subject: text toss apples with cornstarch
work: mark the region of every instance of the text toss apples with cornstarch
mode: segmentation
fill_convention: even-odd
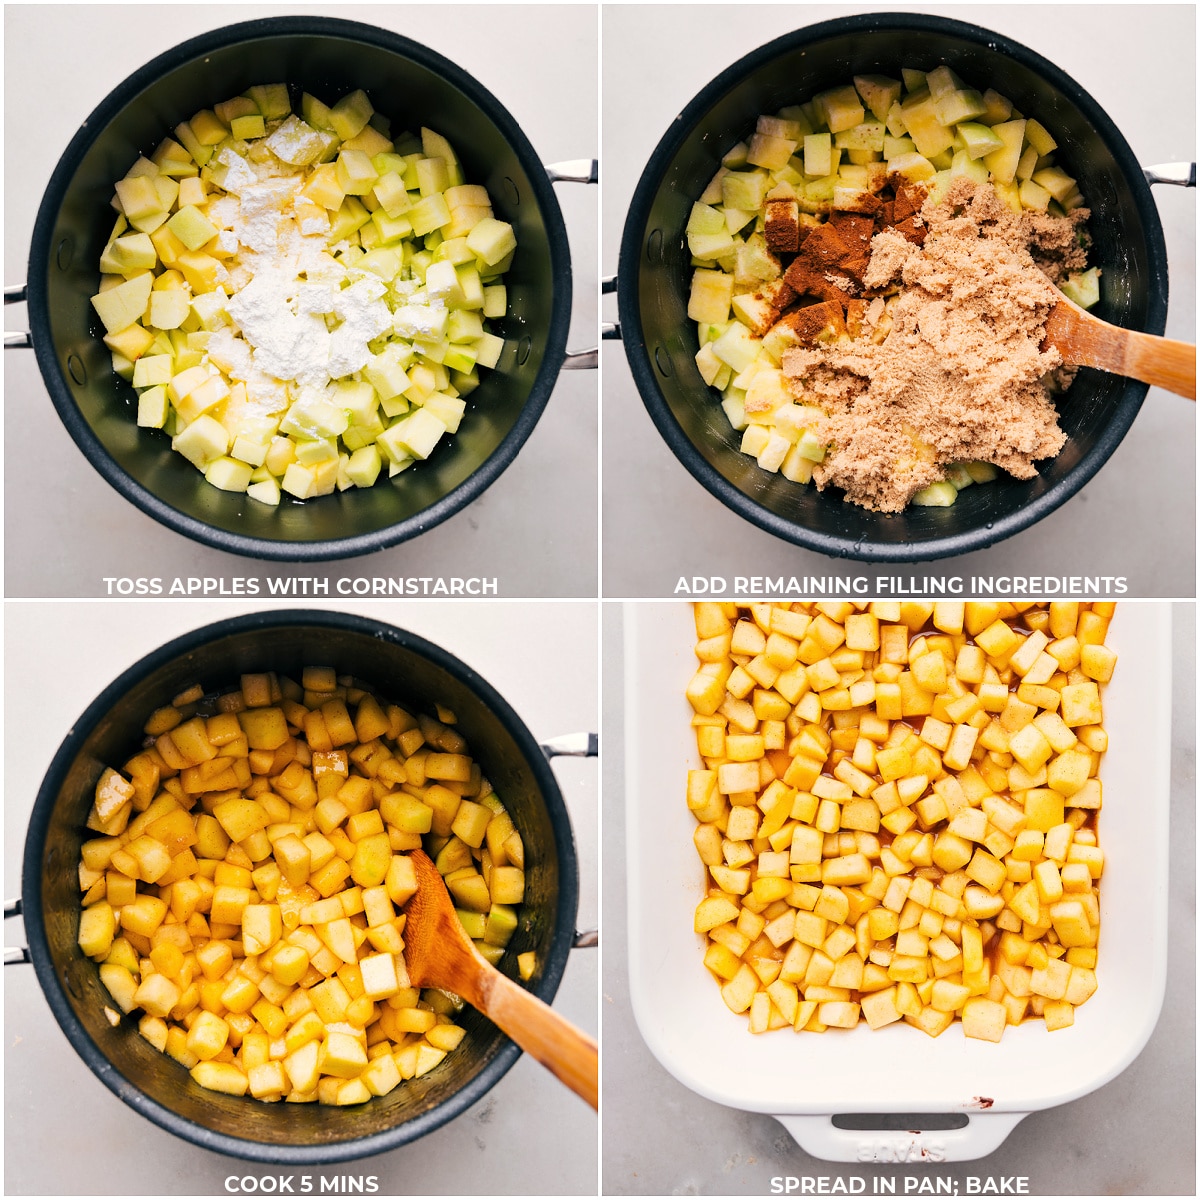
[[[689,771],[686,802],[698,821],[693,838],[706,873],[706,891],[695,912],[694,930],[704,936],[704,960],[731,1011],[748,1014],[750,1032],[886,1026],[901,1019],[936,1037],[958,1018],[966,1036],[999,1042],[1006,1026],[1039,1017],[1051,1031],[1072,1025],[1074,1009],[1094,992],[1099,928],[1098,883],[1105,863],[1096,832],[1103,791],[1098,771],[1107,745],[1100,688],[1112,678],[1117,656],[1104,644],[1113,604],[952,602],[810,603],[694,605],[699,669],[686,689],[703,768]]]
[[[522,837],[456,730],[454,714],[438,704],[435,716],[411,713],[326,667],[310,667],[298,681],[272,673],[244,675],[238,688],[206,697],[198,685],[148,716],[145,745],[118,770],[106,768],[98,782],[79,869],[82,904],[78,941],[121,1013],[141,1013],[137,1029],[147,1041],[182,1064],[205,1088],[260,1100],[356,1105],[431,1070],[460,1043],[465,1031],[453,1021],[462,1001],[445,991],[413,988],[404,963],[404,906],[418,885],[409,851],[425,849],[444,878],[462,924],[483,957],[496,964],[515,929],[525,890]],[[533,952],[517,956],[520,975],[529,980],[536,965]]]
[[[686,233],[694,267],[688,312],[699,330],[697,365],[704,382],[721,392],[725,414],[760,467],[799,483],[841,487],[849,501],[883,512],[901,511],[907,504],[950,505],[961,488],[994,478],[997,466],[1022,479],[1036,474],[1035,462],[1056,455],[1064,442],[1052,398],[1071,382],[1056,348],[1041,346],[1049,313],[1062,293],[1087,308],[1099,298],[1098,271],[1086,269],[1086,209],[1074,179],[1054,163],[1055,141],[1045,127],[992,89],[980,94],[941,65],[928,73],[905,69],[902,80],[871,74],[759,119],[753,136],[731,148],[690,214]]]
[[[137,423],[170,434],[172,445],[216,486],[271,505],[374,484],[384,470],[390,478],[431,454],[439,440],[457,431],[481,368],[495,368],[505,342],[485,325],[508,309],[503,276],[517,247],[511,225],[494,217],[487,188],[467,182],[451,141],[430,128],[395,135],[365,93],[357,90],[331,106],[306,93],[296,114],[286,84],[259,86],[191,117],[117,182],[113,205],[120,214],[100,259],[101,285],[92,303],[103,324],[115,371],[138,391]]]

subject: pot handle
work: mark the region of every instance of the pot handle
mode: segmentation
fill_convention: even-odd
[[[562,182],[574,182],[588,184],[598,184],[598,159],[583,159],[566,161],[545,165],[545,169],[551,183]]]
[[[549,760],[559,756],[590,757],[598,757],[598,735],[594,733],[575,733],[556,738],[539,745],[543,753]],[[574,948],[595,948],[598,944],[598,929],[576,931],[572,944]]]
[[[823,1160],[837,1162],[877,1163],[937,1163],[967,1161],[984,1157],[997,1149],[1020,1121],[1028,1114],[1024,1112],[973,1112],[965,1126],[956,1129],[934,1130],[909,1129],[901,1130],[841,1129],[834,1125],[832,1115],[776,1115],[777,1119],[804,1151]],[[913,1114],[912,1121],[919,1126],[922,1114]]]
[[[6,947],[4,949],[3,963],[5,966],[18,964],[29,963],[31,959],[28,947]],[[4,918],[21,915],[22,909],[21,899],[13,899],[4,901]]]
[[[544,165],[550,183],[569,182],[588,184],[598,184],[598,159],[582,159],[566,161]],[[562,367],[566,370],[588,369],[593,370],[598,368],[598,350],[594,347],[579,351],[569,351],[565,354]]]
[[[601,334],[602,340],[621,340],[620,322],[604,322],[601,326]],[[614,294],[617,290],[618,276],[606,276],[602,281],[602,295]]]
[[[29,330],[23,331],[4,331],[4,349],[33,347]],[[4,304],[17,303],[25,301],[27,297],[27,287],[24,283],[20,285],[4,285]]]
[[[582,351],[569,351],[564,355],[563,369],[596,369],[598,365],[598,349],[593,347]]]
[[[540,748],[545,756],[549,759],[561,756],[586,757],[598,757],[598,735],[594,733],[574,733],[561,736],[540,744]]]
[[[1148,184],[1163,183],[1187,187],[1196,187],[1196,162],[1180,162],[1178,163],[1163,164],[1142,168]]]

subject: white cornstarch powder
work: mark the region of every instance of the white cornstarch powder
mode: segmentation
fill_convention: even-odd
[[[273,161],[253,162],[226,148],[217,159],[226,170],[222,185],[230,195],[213,201],[209,207],[211,218],[228,224],[221,236],[236,240],[238,251],[226,262],[230,280],[237,288],[225,307],[241,338],[226,330],[215,331],[208,347],[209,358],[234,380],[245,383],[256,412],[277,413],[287,408],[289,390],[277,384],[294,384],[292,400],[302,387],[310,393],[362,369],[370,359],[368,343],[393,329],[385,282],[370,272],[345,268],[328,253],[326,242],[330,227],[328,213],[299,193],[307,174],[303,169]],[[332,330],[327,327],[326,315],[336,319]]]

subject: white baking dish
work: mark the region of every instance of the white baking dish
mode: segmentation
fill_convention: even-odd
[[[702,961],[702,938],[693,932],[693,909],[702,895],[704,875],[691,840],[695,822],[684,800],[686,770],[700,765],[683,690],[696,666],[691,605],[675,602],[626,604],[627,849],[631,999],[639,1029],[653,1053],[669,1072],[700,1095],[734,1108],[776,1115],[806,1152],[833,1161],[958,1161],[986,1156],[1026,1114],[1078,1098],[1117,1076],[1142,1050],[1156,1023],[1164,994],[1166,965],[1170,704],[1170,611],[1166,604],[1129,602],[1118,605],[1108,642],[1120,654],[1116,674],[1103,696],[1111,747],[1101,766],[1106,798],[1098,829],[1108,858],[1100,890],[1101,916],[1097,993],[1076,1011],[1074,1026],[1050,1034],[1039,1021],[1008,1029],[1000,1045],[965,1038],[956,1024],[935,1040],[904,1024],[812,1035],[780,1030],[756,1037],[727,1009]],[[918,1118],[904,1134],[836,1129],[834,1114],[970,1114],[963,1129],[921,1132]]]

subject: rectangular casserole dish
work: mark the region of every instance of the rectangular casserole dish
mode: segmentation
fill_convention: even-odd
[[[694,818],[685,804],[686,771],[700,765],[684,688],[696,668],[692,606],[682,602],[627,604],[625,610],[628,874],[631,1001],[639,1029],[656,1058],[680,1082],[714,1102],[776,1116],[808,1153],[833,1161],[959,1161],[992,1152],[1024,1115],[1081,1097],[1112,1079],[1141,1052],[1157,1020],[1165,990],[1171,667],[1169,606],[1127,600],[1117,606],[1107,642],[1119,655],[1115,676],[1102,694],[1110,745],[1101,767],[1105,801],[1098,827],[1107,862],[1100,886],[1101,923],[1096,992],[1077,1012],[1074,1026],[1051,1033],[1035,1020],[1007,1030],[1000,1045],[965,1038],[957,1022],[934,1040],[906,1024],[807,1035],[780,1030],[756,1037],[728,1010],[702,960],[702,937],[693,932],[693,911],[703,893],[704,873],[693,845]],[[836,1129],[832,1116],[848,1114],[968,1114],[965,1128],[921,1132],[919,1119],[902,1135]]]

